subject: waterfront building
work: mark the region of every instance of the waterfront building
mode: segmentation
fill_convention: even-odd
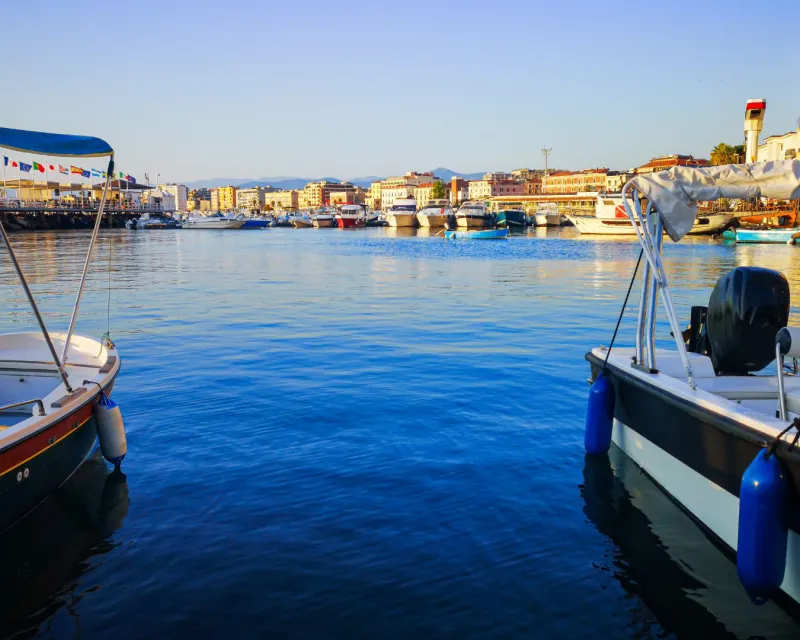
[[[211,189],[211,209],[214,211],[220,211],[231,210],[236,207],[236,194],[238,187],[228,186]]]
[[[606,177],[609,171],[607,168],[594,168],[575,172],[569,171],[558,171],[548,174],[544,182],[543,193],[575,193],[593,191],[604,191],[606,188]]]
[[[366,203],[369,208],[375,210],[379,210],[382,208],[381,193],[382,181],[375,181],[370,186],[368,195],[366,199]]]
[[[469,199],[469,181],[459,177],[454,176],[451,178],[450,191],[450,198],[452,206],[456,206]]]
[[[423,183],[414,188],[414,195],[417,205],[417,209],[420,210],[427,206],[432,197],[432,191],[435,185],[444,181],[437,179],[431,182]],[[449,198],[447,185],[445,185],[445,198]]]
[[[331,191],[329,197],[329,203],[331,206],[342,205],[350,205],[355,204],[355,192],[347,191]]]
[[[381,191],[381,198],[382,208],[385,210],[392,206],[397,199],[406,199],[414,196],[414,191],[417,185],[407,184],[393,184],[383,184]]]
[[[524,184],[507,178],[501,179],[487,179],[485,175],[483,180],[475,180],[469,181],[468,199],[481,201],[495,196],[516,195],[524,195]],[[486,174],[489,175],[501,175],[499,174]]]
[[[243,209],[250,211],[259,211],[263,210],[265,202],[265,187],[257,186],[249,188],[241,188],[237,191],[236,198],[236,208]]]
[[[701,167],[709,165],[709,161],[705,159],[695,158],[690,155],[683,155],[675,154],[652,158],[651,161],[635,169],[635,174],[644,174],[666,170],[670,169],[676,166]]]
[[[501,172],[491,172],[483,175],[483,181],[508,181],[514,179],[514,177],[511,173]]]
[[[160,188],[143,190],[139,196],[139,202],[142,206],[157,209],[164,212],[178,212],[176,198],[171,192],[164,191]]]
[[[263,194],[265,207],[275,210],[284,209],[299,209],[299,190],[286,190],[284,191],[270,191]]]
[[[393,204],[395,200],[407,198],[414,196],[414,191],[420,184],[431,183],[439,179],[431,172],[424,172],[420,173],[413,171],[408,172],[401,176],[391,176],[380,182],[380,207],[385,210]],[[376,199],[373,190],[371,186],[371,198],[374,202]]]
[[[176,210],[183,212],[187,211],[188,193],[188,189],[186,185],[173,183],[169,183],[165,184],[159,184],[158,189],[163,193],[168,193],[172,195],[175,201]]]
[[[774,161],[794,159],[800,159],[800,122],[799,120],[797,130],[780,135],[770,136],[765,139],[757,148],[757,161]]]
[[[201,188],[199,189],[192,189],[188,191],[187,198],[187,211],[211,211],[211,189],[205,188]]]
[[[632,172],[609,171],[606,177],[605,191],[609,193],[620,192],[625,184],[635,176]]]
[[[514,179],[525,182],[535,179],[539,178],[540,179],[544,172],[543,170],[532,169],[528,168],[519,168],[511,171],[511,178]]]
[[[317,181],[319,182],[308,183],[302,192],[302,197],[298,197],[298,202],[302,202],[302,208],[316,208],[331,205],[331,192],[347,193],[349,198],[354,198],[355,188],[353,184],[345,182]]]
[[[542,178],[532,175],[523,181],[523,193],[526,195],[536,195],[542,193]]]

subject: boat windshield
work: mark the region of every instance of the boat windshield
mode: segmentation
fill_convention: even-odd
[[[389,211],[406,212],[416,212],[416,205],[392,205]]]

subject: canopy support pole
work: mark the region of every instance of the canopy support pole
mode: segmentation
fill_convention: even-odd
[[[64,364],[60,361],[53,343],[26,279],[9,239],[2,221],[0,221],[0,233],[9,253],[14,268],[20,280],[24,290],[40,328],[46,343],[56,365],[67,392],[71,394],[74,391],[69,383]]]
[[[94,247],[98,236],[103,215],[110,183],[114,168],[114,157],[112,153],[110,158],[106,177],[106,181],[96,219],[85,261],[81,280],[67,333],[62,356],[62,360],[66,362],[71,341],[77,318]]]

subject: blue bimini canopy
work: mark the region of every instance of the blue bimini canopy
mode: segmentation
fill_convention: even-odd
[[[108,143],[98,138],[86,136],[45,133],[0,127],[0,146],[22,152],[65,157],[92,157],[112,155],[114,151]]]

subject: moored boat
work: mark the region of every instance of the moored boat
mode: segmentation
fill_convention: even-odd
[[[376,210],[366,211],[365,218],[365,226],[370,227],[380,227],[387,226],[387,222],[381,211]]]
[[[182,225],[182,229],[216,230],[239,229],[244,226],[246,221],[224,216],[222,213],[217,212],[206,215],[193,215],[188,217]]]
[[[325,209],[321,209],[311,216],[312,222],[312,226],[315,228],[331,228],[336,226],[336,221],[333,210]]]
[[[352,228],[364,226],[364,219],[362,207],[358,205],[342,205],[335,215],[336,225],[340,228]]]
[[[479,229],[490,228],[495,225],[495,216],[488,211],[483,203],[479,202],[466,202],[456,211],[455,216],[457,227],[468,229]]]
[[[447,223],[451,220],[452,214],[452,209],[448,200],[444,199],[437,200],[433,199],[428,202],[426,206],[416,214],[420,228],[433,228],[437,229],[444,228]]]
[[[302,228],[310,228],[313,226],[313,222],[311,218],[308,214],[304,213],[298,213],[289,217],[292,226],[297,229]]]
[[[587,455],[605,455],[613,442],[714,537],[725,550],[735,552],[739,580],[752,601],[759,605],[773,598],[779,603],[800,604],[800,447],[800,376],[784,374],[784,358],[800,358],[800,329],[787,327],[790,308],[789,283],[781,273],[768,269],[740,266],[720,278],[705,305],[692,307],[690,327],[685,332],[678,319],[661,254],[664,231],[677,243],[694,228],[698,201],[732,197],[743,192],[778,199],[800,198],[800,160],[700,168],[678,167],[656,175],[638,175],[623,188],[622,206],[642,249],[642,288],[633,350],[596,347],[586,354],[593,380],[584,438]],[[656,348],[656,312],[659,299],[665,311],[675,349]],[[755,374],[772,364],[773,375]]]
[[[522,229],[526,226],[527,221],[527,217],[523,209],[502,209],[496,213],[496,225],[499,227],[504,227]]]
[[[411,197],[409,198],[396,199],[390,206],[386,214],[386,219],[389,227],[400,228],[413,228],[417,226],[417,221],[416,216],[417,206],[415,198]]]
[[[28,153],[58,157],[83,157],[110,156],[106,179],[69,325],[65,333],[51,334],[45,324],[2,222],[0,222],[0,235],[40,329],[40,333],[16,333],[0,335],[0,410],[2,417],[0,428],[0,530],[6,528],[35,507],[72,475],[90,454],[99,435],[104,457],[118,465],[128,450],[118,408],[107,397],[120,370],[120,356],[109,339],[99,341],[74,335],[79,308],[106,205],[109,185],[114,174],[113,149],[99,138],[42,133],[0,128],[0,146]]]
[[[465,239],[482,240],[503,239],[508,238],[509,232],[508,228],[500,229],[486,229],[466,230],[462,229],[456,230],[447,230],[443,233],[447,239]]]
[[[152,230],[175,229],[179,227],[177,220],[156,214],[144,213],[137,219],[128,220],[125,224],[126,229],[139,230]]]
[[[560,212],[556,203],[540,203],[534,215],[535,227],[558,227],[562,225],[564,219]]]
[[[722,235],[726,238],[733,239],[738,243],[794,244],[800,243],[800,229],[799,227],[784,229],[780,228],[764,229],[754,229],[740,228],[728,230]]]
[[[621,194],[597,194],[595,216],[567,215],[567,219],[576,227],[581,234],[594,235],[636,235],[636,231],[626,216]],[[693,235],[702,235],[720,232],[732,220],[733,215],[729,213],[711,213],[697,216],[689,233]]]

